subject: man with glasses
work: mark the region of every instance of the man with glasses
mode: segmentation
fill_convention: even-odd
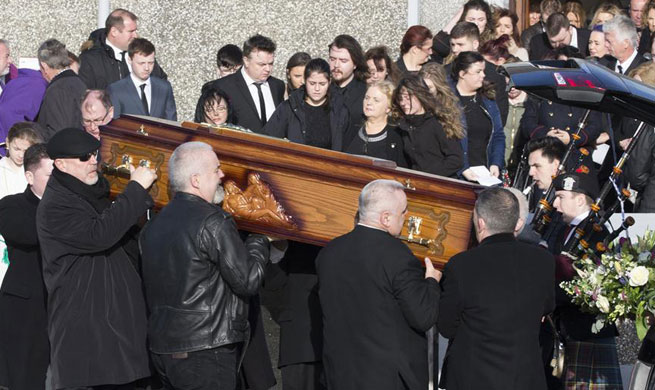
[[[55,134],[47,144],[47,153],[54,161],[54,168],[37,211],[37,231],[43,259],[43,275],[48,297],[48,332],[51,349],[53,382],[56,389],[96,388],[101,385],[103,389],[133,389],[132,382],[150,375],[146,345],[146,309],[142,293],[140,278],[135,265],[138,251],[134,235],[137,222],[154,203],[147,191],[157,177],[154,170],[144,167],[130,167],[131,177],[124,190],[113,202],[109,198],[109,182],[97,171],[97,154],[100,143],[96,138],[81,129],[67,128]]]
[[[102,90],[87,90],[83,98],[81,106],[82,124],[83,128],[90,134],[99,140],[100,138],[100,132],[99,127],[109,123],[113,117],[113,113],[114,111],[109,94]]]

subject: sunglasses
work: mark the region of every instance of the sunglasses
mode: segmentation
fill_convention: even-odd
[[[85,155],[78,157],[81,162],[85,162],[91,159],[91,157],[95,157],[97,161],[99,150],[95,150],[95,151],[89,153]]]

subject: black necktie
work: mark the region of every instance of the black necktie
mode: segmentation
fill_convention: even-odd
[[[260,108],[260,118],[262,125],[266,124],[267,120],[265,105],[263,93],[261,87],[262,83],[257,82],[253,84],[256,86],[256,87],[258,91],[258,95]]]
[[[617,67],[620,74],[624,74],[624,73],[623,69],[621,65],[618,65]]]
[[[148,102],[145,91],[146,85],[145,83],[140,85],[141,93],[141,99],[143,107],[144,110],[147,116],[149,116],[149,109]]]

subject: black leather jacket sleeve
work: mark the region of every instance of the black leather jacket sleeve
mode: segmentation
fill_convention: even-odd
[[[224,216],[216,214],[207,219],[205,226],[201,234],[200,241],[201,247],[211,261],[217,264],[222,277],[234,293],[241,296],[256,295],[263,281],[265,265],[269,257],[269,241],[262,235],[250,235],[244,244],[239,235],[234,220],[229,216]]]

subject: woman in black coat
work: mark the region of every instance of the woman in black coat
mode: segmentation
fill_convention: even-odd
[[[268,121],[263,130],[264,134],[280,138],[286,138],[293,142],[329,149],[341,151],[343,147],[343,136],[349,125],[349,117],[348,110],[339,94],[330,92],[331,79],[329,65],[325,60],[317,58],[310,61],[305,68],[305,86],[292,92],[287,100],[279,106]]]
[[[364,125],[356,129],[356,134],[349,145],[345,148],[345,152],[352,154],[364,155],[394,161],[399,167],[407,167],[407,162],[404,153],[402,139],[396,126],[389,123],[394,86],[390,81],[383,80],[374,83],[369,86],[365,94],[363,111],[366,118]]]
[[[422,78],[416,75],[410,75],[401,80],[394,93],[393,100],[395,116],[399,117],[399,126],[403,140],[405,153],[409,161],[409,165],[411,169],[448,177],[456,177],[464,165],[463,150],[459,140],[464,136],[458,119],[448,120],[443,116],[435,98]]]
[[[322,315],[317,290],[317,278],[314,261],[321,247],[291,241],[282,262],[268,268],[266,273],[279,272],[284,283],[281,313],[278,318],[280,329],[280,345],[279,366],[282,372],[282,388],[323,389],[319,379],[322,375]],[[264,134],[281,138],[286,138],[293,142],[340,151],[343,147],[343,135],[350,124],[348,110],[344,104],[340,92],[331,93],[330,89],[331,77],[328,63],[322,59],[313,59],[305,67],[305,86],[292,92],[287,100],[280,104],[263,129]],[[267,286],[265,281],[263,295],[266,294]]]

